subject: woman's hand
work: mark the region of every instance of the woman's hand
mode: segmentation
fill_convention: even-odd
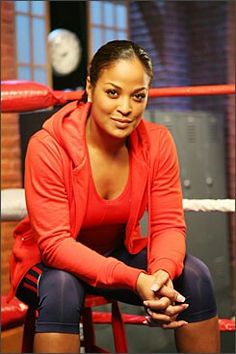
[[[141,298],[145,300],[144,304],[147,314],[145,324],[152,326],[160,326],[164,328],[177,328],[181,327],[188,322],[182,321],[177,321],[176,319],[178,315],[188,307],[188,304],[179,304],[175,305],[175,302],[181,302],[185,301],[184,297],[175,290],[174,291],[173,284],[168,273],[162,270],[160,270],[152,275],[148,275],[144,273],[140,273],[137,283],[137,291]]]

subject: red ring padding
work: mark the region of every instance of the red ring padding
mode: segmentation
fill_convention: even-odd
[[[1,112],[16,112],[29,111],[41,109],[56,105],[57,104],[63,104],[67,102],[66,98],[63,95],[63,91],[54,91],[50,88],[45,85],[35,82],[31,81],[13,80],[9,80],[5,81],[1,81]]]
[[[16,298],[14,298],[9,302],[6,301],[6,296],[2,295],[1,298],[1,326],[2,330],[4,330],[17,327],[23,325],[26,314],[28,307],[28,306]]]
[[[126,324],[131,324],[142,325],[145,320],[145,317],[141,315],[137,315],[122,313],[123,322]],[[107,312],[101,312],[95,311],[97,312],[93,312],[93,322],[96,324],[103,324],[110,323],[111,321],[111,313]],[[235,320],[233,319],[229,319],[223,318],[225,319],[219,319],[219,330],[222,332],[230,332],[235,331]]]
[[[235,319],[229,319],[223,318],[225,319],[219,319],[219,325],[220,331],[224,332],[226,331],[228,332],[235,331]]]

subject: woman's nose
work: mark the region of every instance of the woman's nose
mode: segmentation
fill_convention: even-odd
[[[123,115],[125,116],[129,115],[132,111],[132,109],[131,104],[129,99],[123,98],[125,99],[121,99],[118,106],[117,110]]]

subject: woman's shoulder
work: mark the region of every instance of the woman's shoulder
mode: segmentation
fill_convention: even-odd
[[[32,156],[35,158],[37,157],[44,160],[45,159],[49,159],[50,157],[54,159],[61,159],[61,157],[65,155],[61,146],[60,145],[52,135],[47,131],[43,129],[40,129],[40,130],[33,134],[29,140],[27,148],[27,155]]]
[[[29,141],[29,145],[34,145],[35,147],[39,146],[48,145],[55,145],[56,143],[55,139],[48,133],[50,132],[48,132],[42,128],[36,132],[30,137]]]

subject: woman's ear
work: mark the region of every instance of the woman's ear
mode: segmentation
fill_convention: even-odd
[[[87,75],[86,84],[87,100],[88,102],[92,102],[92,87],[90,79],[89,75],[88,77]]]

